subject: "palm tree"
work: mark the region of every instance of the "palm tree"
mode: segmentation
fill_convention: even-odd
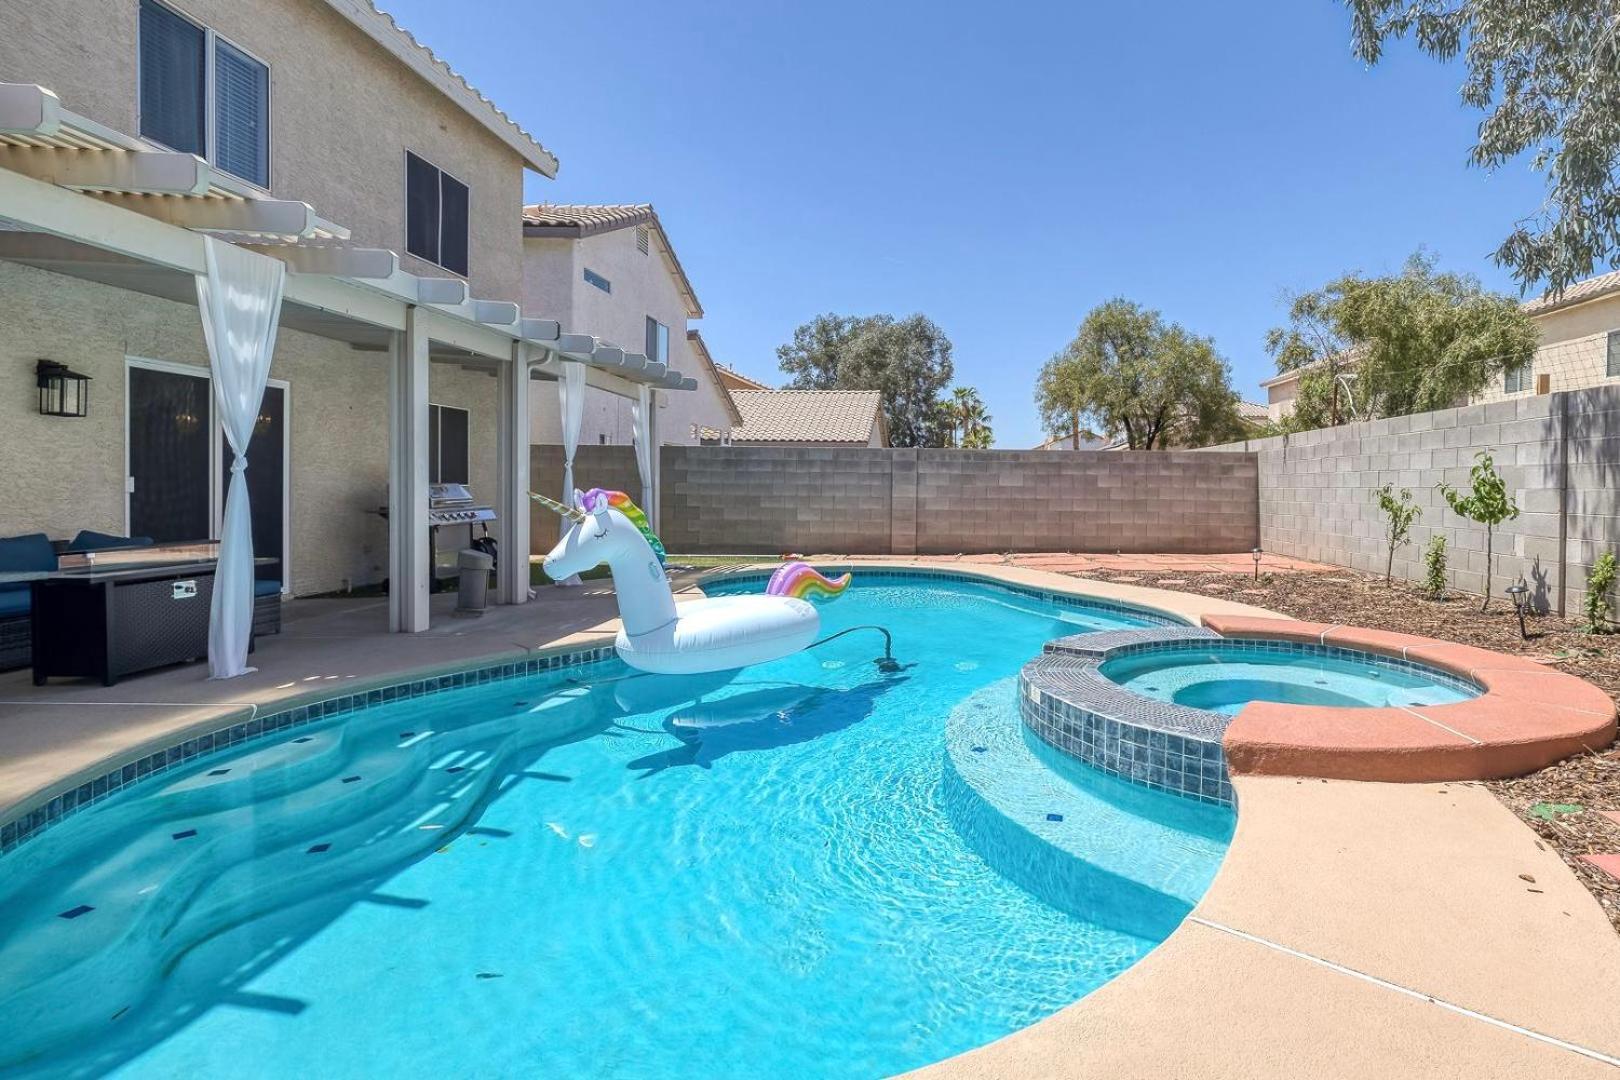
[[[988,448],[993,440],[989,425],[991,418],[975,389],[968,387],[957,387],[952,390],[950,399],[943,407],[950,424],[952,441],[955,446],[967,448]]]

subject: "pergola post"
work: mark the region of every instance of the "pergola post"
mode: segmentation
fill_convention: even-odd
[[[650,473],[651,479],[650,492],[644,497],[649,504],[644,508],[649,517],[654,533],[661,533],[661,494],[659,418],[658,391],[654,389],[648,393],[647,418],[648,445],[647,450],[650,460]]]
[[[497,574],[497,603],[523,604],[529,599],[530,511],[529,492],[531,488],[530,462],[529,365],[532,347],[524,342],[513,342],[511,362],[502,366],[499,378],[497,421],[498,487],[496,498],[498,555]]]
[[[420,309],[413,305],[406,309],[405,329],[392,335],[389,376],[390,433],[389,444],[389,629],[396,632],[419,632],[429,629],[430,568],[427,523],[429,474],[428,430],[429,340]]]

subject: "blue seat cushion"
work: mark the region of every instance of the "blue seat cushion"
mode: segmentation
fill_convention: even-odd
[[[254,593],[256,597],[279,595],[282,590],[282,583],[276,579],[259,579],[255,581]]]
[[[55,571],[58,566],[56,553],[48,537],[43,532],[0,539],[0,572],[24,572]]]
[[[102,533],[91,530],[81,530],[68,545],[66,550],[70,552],[83,552],[152,546],[153,540],[149,537],[129,537]]]
[[[12,584],[0,587],[0,619],[9,618],[29,614],[31,610],[31,588],[25,584]]]

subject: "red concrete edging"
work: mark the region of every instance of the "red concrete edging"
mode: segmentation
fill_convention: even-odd
[[[1210,615],[1202,623],[1224,637],[1316,643],[1420,662],[1475,682],[1485,689],[1477,699],[1445,705],[1408,708],[1342,708],[1255,702],[1245,707],[1228,727],[1222,742],[1231,773],[1304,776],[1373,781],[1420,782],[1488,779],[1525,774],[1581,751],[1596,751],[1609,745],[1616,736],[1616,706],[1606,693],[1586,681],[1528,659],[1423,637],[1378,630],[1278,619]]]

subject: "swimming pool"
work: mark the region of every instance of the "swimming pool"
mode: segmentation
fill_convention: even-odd
[[[975,584],[861,574],[847,596],[822,608],[826,633],[873,622],[893,630],[900,672],[878,672],[879,638],[860,632],[718,684],[629,674],[618,662],[386,703],[199,759],[71,816],[0,859],[0,1065],[44,1075],[412,1076],[538,1074],[579,1076],[880,1075],[922,1065],[1024,1027],[1113,977],[1158,943],[1210,883],[1231,832],[1231,812],[1121,785],[1072,764],[1055,770],[1021,729],[1011,686],[1018,667],[1050,637],[1152,621]]]
[[[1233,716],[1251,701],[1344,707],[1407,707],[1448,704],[1478,696],[1481,690],[1458,678],[1426,665],[1328,646],[1259,641],[1217,640],[1168,644],[1108,659],[1098,668],[1101,675],[1119,685],[1149,698]]]

